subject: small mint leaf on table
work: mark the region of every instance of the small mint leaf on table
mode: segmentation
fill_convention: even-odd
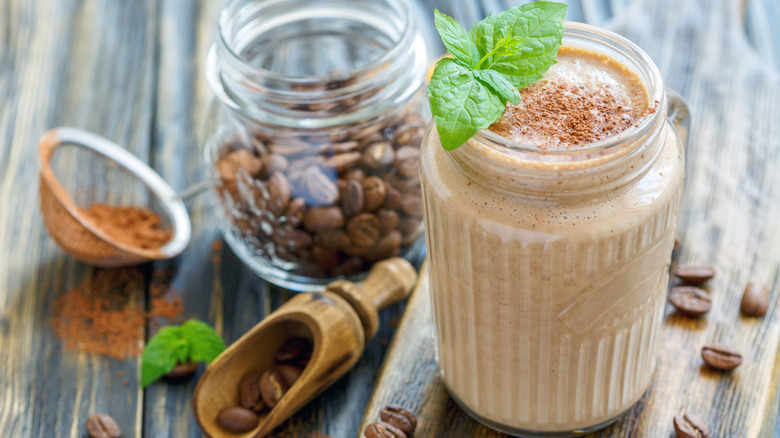
[[[434,14],[435,24],[445,46],[454,59],[446,58],[438,61],[429,84],[427,96],[442,145],[448,151],[460,146],[478,131],[488,127],[503,115],[507,101],[517,105],[521,98],[520,90],[541,78],[554,62],[562,41],[566,4],[538,0],[497,14],[491,14],[467,32],[453,19],[435,10]]]
[[[145,387],[171,371],[178,363],[197,362],[210,362],[220,354],[225,348],[224,342],[213,330],[210,326],[200,321],[190,320],[179,326],[169,326],[161,328],[146,345],[141,360],[141,385]]]

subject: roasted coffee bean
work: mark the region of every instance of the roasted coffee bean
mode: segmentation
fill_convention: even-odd
[[[386,141],[386,139],[381,133],[375,133],[371,135],[366,137],[359,140],[358,146],[358,150],[363,151],[367,147],[372,144]]]
[[[413,413],[401,406],[395,405],[387,405],[380,413],[381,420],[396,427],[408,435],[412,435],[417,423],[416,418]]]
[[[312,156],[306,156],[295,158],[290,164],[287,170],[287,174],[293,174],[299,172],[304,172],[309,169],[313,167],[318,167],[322,165],[324,161],[322,157],[318,155]]]
[[[349,235],[344,231],[339,229],[335,229],[319,233],[316,234],[316,241],[327,248],[339,250],[349,246],[351,242]]]
[[[290,225],[285,225],[276,229],[276,230],[272,236],[272,241],[277,245],[293,251],[295,251],[310,247],[312,243],[312,239],[310,234],[302,230],[295,228]]]
[[[350,257],[343,262],[331,271],[331,277],[347,277],[352,276],[357,274],[361,271],[364,264],[363,260],[358,257]]]
[[[264,167],[262,175],[266,179],[276,173],[284,172],[288,169],[289,163],[287,159],[283,156],[278,154],[268,154],[261,157]]]
[[[396,151],[394,165],[399,174],[405,178],[412,178],[419,174],[419,162],[420,152],[418,148],[410,146],[403,146]]]
[[[90,438],[120,438],[122,434],[121,430],[114,419],[107,414],[97,413],[87,418],[85,425],[88,434]]]
[[[220,426],[228,431],[235,433],[239,433],[251,431],[257,427],[259,422],[258,416],[252,411],[239,406],[232,406],[224,408],[218,413],[217,422]]]
[[[769,303],[769,292],[767,287],[765,284],[758,282],[750,282],[744,290],[741,302],[741,309],[744,314],[750,316],[762,316],[767,312]]]
[[[365,171],[359,168],[351,169],[344,173],[343,178],[345,180],[354,180],[360,182],[362,182],[366,177]]]
[[[260,386],[262,399],[267,406],[272,409],[276,406],[277,402],[281,399],[288,388],[286,384],[276,372],[272,370],[270,370],[263,373],[260,379]]]
[[[687,283],[696,284],[702,283],[710,279],[716,274],[713,266],[705,265],[677,265],[673,270],[674,275],[675,275]]]
[[[399,217],[397,212],[393,210],[383,208],[375,212],[380,220],[380,235],[386,235],[391,231],[396,229],[398,225],[399,221]]]
[[[422,223],[421,219],[412,217],[405,217],[400,219],[398,228],[401,232],[403,237],[402,242],[402,246],[407,246],[411,244],[419,237],[422,232]]]
[[[313,152],[311,145],[305,142],[294,140],[286,140],[278,139],[275,141],[268,144],[268,149],[273,153],[280,154],[289,157],[310,154]]]
[[[277,351],[274,356],[274,360],[280,362],[293,362],[300,358],[310,354],[312,347],[311,343],[308,339],[299,337],[292,337],[284,342]]]
[[[401,206],[402,210],[410,216],[421,219],[423,218],[423,205],[421,195],[419,191],[417,192],[411,192],[407,193],[402,197],[401,202]]]
[[[345,221],[344,215],[341,209],[337,207],[311,207],[304,213],[303,222],[305,228],[312,232],[321,232],[341,227],[344,225]]]
[[[346,230],[353,244],[362,247],[372,247],[376,242],[380,232],[381,223],[377,216],[370,213],[362,213],[350,219],[347,223]]]
[[[673,422],[674,428],[678,438],[709,438],[710,434],[709,428],[707,426],[698,416],[691,414],[685,414],[683,417],[675,416]]]
[[[364,207],[364,194],[361,181],[353,179],[347,179],[341,198],[341,204],[344,214],[348,217],[353,216],[363,211]]]
[[[316,263],[322,268],[326,270],[332,269],[336,267],[340,262],[339,251],[335,249],[330,249],[322,246],[316,245],[312,247],[312,255]]]
[[[314,206],[323,206],[332,205],[338,200],[339,194],[339,190],[337,185],[332,178],[327,175],[318,167],[313,167],[304,172],[302,180],[302,190],[301,197],[304,197],[309,205]]]
[[[332,143],[324,144],[319,147],[320,153],[321,153],[327,156],[334,156],[339,154],[343,154],[351,152],[355,152],[358,148],[359,143],[356,141],[344,141],[346,142]]]
[[[295,198],[288,204],[288,208],[286,213],[287,223],[291,225],[296,227],[302,223],[304,214],[306,210],[306,206],[304,198]]]
[[[358,141],[378,134],[383,129],[385,125],[380,123],[376,123],[363,128],[354,135],[353,138]]]
[[[260,412],[266,407],[262,399],[260,387],[260,380],[261,374],[257,372],[249,372],[243,376],[239,384],[239,403],[241,407],[257,412]]]
[[[712,368],[723,371],[728,371],[733,369],[740,365],[742,361],[742,357],[740,353],[731,347],[719,344],[711,344],[703,346],[701,355],[705,363]]]
[[[362,155],[362,163],[369,168],[375,170],[387,168],[393,164],[394,158],[394,151],[391,145],[387,142],[377,142],[379,143],[374,143],[367,146]]]
[[[690,316],[698,316],[703,314],[710,310],[711,306],[711,297],[707,292],[699,288],[691,286],[679,286],[671,289],[669,296],[669,300],[675,307],[679,313]]]
[[[402,196],[401,192],[392,186],[386,183],[386,196],[383,205],[384,208],[392,210],[398,208],[401,204]]]
[[[361,160],[362,155],[358,152],[350,152],[348,153],[339,154],[323,160],[323,165],[327,168],[333,169],[340,173],[357,165]]]
[[[263,165],[262,160],[250,151],[242,148],[234,151],[227,155],[224,159],[234,164],[234,167],[236,171],[242,170],[251,176],[256,177],[261,173]]]
[[[303,372],[303,368],[290,364],[275,364],[273,369],[286,385],[289,389],[297,380]]]
[[[384,183],[380,177],[372,176],[367,178],[362,182],[362,186],[364,197],[364,211],[372,211],[380,207],[384,203],[386,195],[386,188]]]
[[[377,243],[364,255],[367,260],[372,261],[376,261],[398,255],[400,251],[400,245],[402,240],[402,236],[400,232],[395,229],[379,239]]]
[[[397,128],[394,133],[393,142],[398,145],[412,145],[414,146],[419,145],[419,142],[415,143],[413,139],[418,136],[422,135],[425,126],[423,122],[418,120],[411,120],[413,121],[406,122]]]
[[[276,216],[280,215],[287,207],[290,201],[291,195],[291,187],[286,177],[281,173],[276,173],[271,176],[266,185],[269,193],[269,210]]]
[[[175,380],[187,378],[193,375],[196,371],[198,366],[198,362],[188,362],[183,364],[179,363],[169,372],[165,376],[166,378]]]
[[[365,438],[407,438],[407,435],[401,430],[391,424],[382,421],[368,424],[365,430]]]

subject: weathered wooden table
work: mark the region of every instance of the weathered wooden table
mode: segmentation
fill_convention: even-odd
[[[178,190],[202,179],[203,126],[210,95],[203,73],[206,52],[212,40],[219,2],[182,0],[138,1],[65,0],[53,1],[3,0],[0,4],[0,437],[83,436],[85,417],[98,410],[115,416],[126,436],[201,436],[191,410],[191,397],[197,378],[181,383],[155,383],[143,391],[138,384],[138,357],[118,360],[68,351],[52,331],[50,317],[62,292],[104,272],[69,259],[46,234],[37,205],[37,139],[50,127],[66,125],[89,129],[120,143],[149,163]],[[768,315],[760,322],[743,319],[736,312],[739,290],[749,278],[761,278],[777,291],[780,256],[780,179],[780,73],[780,6],[775,0],[751,0],[746,6],[739,0],[636,0],[628,7],[625,0],[570,1],[569,18],[610,27],[636,41],[655,59],[668,83],[688,100],[693,114],[681,259],[715,263],[720,273],[711,287],[721,303],[705,320],[693,323],[668,314],[662,363],[673,371],[674,392],[661,385],[619,425],[602,436],[671,436],[671,419],[659,416],[687,406],[707,418],[718,436],[780,436],[777,392],[780,325],[776,293]],[[230,343],[288,298],[288,293],[263,283],[225,247],[221,247],[210,198],[203,197],[189,203],[194,239],[183,255],[171,261],[146,265],[137,270],[144,280],[123,289],[146,310],[160,289],[178,292],[184,304],[184,315],[208,321]],[[381,312],[382,327],[356,368],[279,429],[279,436],[355,437],[367,407],[395,397],[387,391],[406,389],[391,376],[401,354],[394,346],[391,363],[380,375],[387,387],[373,388],[394,332],[392,321],[404,314],[402,304]],[[425,0],[417,4],[433,58],[443,50],[432,31],[431,9],[437,7],[467,26],[492,11],[500,11],[519,2],[496,0]],[[692,364],[698,342],[706,338],[730,340],[744,346],[752,362],[733,375],[721,380]],[[425,392],[412,387],[410,405],[442,407],[425,428],[431,436],[491,436],[444,399],[443,405],[424,400]]]

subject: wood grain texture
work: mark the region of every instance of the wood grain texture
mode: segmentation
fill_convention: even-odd
[[[642,400],[614,425],[592,436],[616,437],[673,436],[672,417],[683,412],[695,412],[709,424],[714,436],[743,437],[770,436],[776,433],[778,401],[778,343],[780,339],[777,293],[773,294],[770,311],[763,319],[747,318],[738,313],[741,293],[748,281],[758,279],[777,292],[780,267],[780,233],[774,220],[780,207],[777,195],[780,185],[775,175],[780,163],[780,81],[779,73],[752,48],[745,37],[741,0],[719,3],[719,8],[704,1],[638,1],[605,25],[644,47],[658,65],[668,84],[688,100],[693,118],[687,164],[688,177],[680,233],[684,241],[678,257],[681,263],[714,263],[719,274],[707,285],[713,295],[714,307],[703,319],[694,320],[678,315],[668,305],[662,332],[659,362],[653,384]],[[475,422],[453,404],[436,375],[429,299],[418,290],[411,300],[365,416],[364,425],[377,419],[379,410],[388,403],[402,403],[419,414],[418,435],[427,436],[503,437]],[[719,341],[741,348],[746,361],[732,374],[717,373],[705,367],[698,354],[702,344]]]
[[[0,409],[0,436],[83,436],[83,420],[96,410],[112,413],[127,436],[202,436],[192,414],[191,396],[196,381],[157,383],[142,391],[137,388],[137,358],[121,361],[65,351],[48,326],[54,301],[62,293],[101,272],[67,258],[46,235],[38,212],[36,147],[39,136],[53,126],[68,125],[92,130],[122,145],[152,165],[178,190],[203,178],[202,148],[211,93],[203,79],[206,51],[211,43],[220,1],[0,0],[0,287]],[[705,186],[713,180],[722,191],[717,198],[696,201],[697,214],[687,214],[686,246],[681,255],[692,260],[716,259],[719,267],[744,263],[743,257],[751,257],[752,271],[720,275],[713,286],[728,293],[751,275],[762,276],[774,284],[775,233],[765,215],[776,213],[776,205],[762,195],[777,195],[777,184],[772,175],[777,155],[745,120],[734,125],[723,107],[705,117],[712,102],[743,102],[744,93],[731,98],[728,86],[707,101],[708,87],[718,87],[714,80],[696,86],[690,76],[722,68],[720,63],[693,64],[695,57],[675,57],[688,49],[671,44],[693,41],[698,49],[714,50],[705,38],[718,38],[713,30],[700,38],[695,32],[696,21],[713,17],[689,12],[685,22],[672,14],[677,5],[666,16],[635,29],[647,38],[672,34],[651,52],[671,82],[693,105],[698,127],[716,126],[712,132],[702,133],[693,141],[710,145],[695,154],[701,175],[688,185]],[[264,284],[221,241],[208,196],[188,203],[193,223],[193,241],[182,257],[140,268],[148,283],[160,271],[169,289],[181,294],[186,315],[211,322],[228,343],[236,339],[292,295]],[[392,322],[405,308],[400,303],[380,312],[380,329],[353,370],[279,429],[277,436],[315,436],[318,430],[335,438],[355,436],[394,331]],[[436,6],[468,26],[488,13],[519,4],[516,0],[418,0],[415,11],[432,57],[443,51],[433,28],[431,10]],[[752,0],[745,11],[748,41],[761,52],[764,64],[777,66],[780,59],[780,1]],[[568,18],[601,23],[623,8],[626,0],[571,0]],[[776,103],[763,103],[743,110],[765,131],[773,124],[766,114],[777,114]],[[776,84],[745,66],[735,66],[758,81],[748,83],[747,90]],[[129,297],[150,308],[149,286],[130,290]],[[760,237],[745,240],[733,231],[740,227],[757,230]],[[728,84],[745,84],[731,79],[727,69],[716,76]],[[444,404],[443,418],[454,418],[459,411]],[[778,406],[767,406],[762,418],[772,420]],[[707,11],[711,5],[696,1],[689,7]],[[712,316],[707,326],[729,326]],[[728,403],[752,402],[752,393]],[[752,141],[749,147],[740,142],[740,132]],[[731,156],[739,145],[747,152],[741,156]],[[776,343],[774,332],[766,332],[766,340]],[[774,355],[774,345],[761,355]],[[709,243],[695,246],[700,238]],[[626,14],[642,13],[632,8]]]

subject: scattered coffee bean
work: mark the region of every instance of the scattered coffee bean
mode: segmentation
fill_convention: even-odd
[[[671,289],[669,296],[669,300],[675,307],[679,313],[690,316],[698,316],[703,314],[710,310],[711,306],[711,297],[705,290],[691,286],[678,286]]]
[[[87,418],[85,425],[88,434],[90,438],[120,438],[122,434],[121,430],[114,419],[109,415],[101,413],[97,413]]]
[[[403,431],[388,423],[380,421],[368,425],[365,430],[365,438],[407,438],[407,435]]]
[[[702,283],[714,277],[715,271],[713,266],[705,265],[677,265],[673,270],[674,275],[675,275],[687,283],[696,284]]]
[[[272,409],[276,406],[277,402],[281,399],[288,388],[286,384],[280,376],[274,370],[270,370],[262,373],[260,380],[260,387],[262,399],[266,406]]]
[[[741,364],[742,360],[742,356],[739,352],[732,348],[721,344],[709,344],[702,347],[701,355],[705,363],[710,367],[717,370],[726,371],[732,370]]]
[[[175,380],[187,378],[193,375],[196,371],[198,366],[198,362],[188,362],[184,364],[178,363],[170,372],[165,375],[166,378]]]
[[[692,414],[686,414],[682,417],[678,416],[674,417],[673,425],[678,438],[709,438],[710,434],[708,427],[700,418]]]
[[[274,355],[274,359],[279,362],[293,362],[306,355],[310,355],[312,347],[311,343],[308,339],[299,337],[294,337],[289,339],[282,344]]]
[[[767,287],[765,284],[758,282],[750,282],[744,290],[741,302],[741,310],[745,315],[752,316],[762,316],[767,312],[769,304],[769,292]]]
[[[299,367],[295,365],[287,364],[278,364],[273,367],[273,369],[276,373],[286,385],[289,389],[297,380],[303,372],[303,368]]]
[[[261,394],[260,383],[261,374],[256,372],[248,372],[241,380],[239,384],[239,403],[241,407],[257,412],[261,412],[265,407]]]
[[[247,432],[252,430],[258,426],[259,420],[257,415],[252,411],[239,406],[232,406],[224,408],[218,413],[217,422],[220,426],[229,431],[235,433]]]
[[[407,435],[411,435],[416,427],[416,418],[410,411],[403,407],[395,405],[387,405],[380,413],[381,420],[394,426],[401,430]]]

